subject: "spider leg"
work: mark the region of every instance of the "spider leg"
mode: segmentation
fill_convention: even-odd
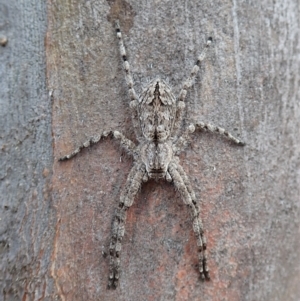
[[[184,83],[182,88],[179,94],[176,114],[173,129],[174,129],[174,133],[173,137],[177,137],[181,124],[183,118],[185,106],[185,100],[187,93],[188,89],[193,85],[195,78],[197,75],[201,64],[204,59],[205,59],[208,47],[209,47],[212,41],[212,37],[209,37],[207,41],[204,49],[199,56],[196,62],[196,63],[193,67],[189,76]]]
[[[132,121],[137,139],[139,139],[142,135],[139,122],[138,109],[138,98],[135,91],[133,85],[134,87],[133,79],[131,74],[129,62],[127,60],[127,56],[126,51],[122,37],[122,34],[120,28],[119,22],[118,19],[115,23],[115,26],[118,40],[119,40],[120,53],[124,62],[123,67],[125,71],[125,77],[128,88],[128,90],[131,100],[130,105],[132,116]]]
[[[190,182],[186,174],[181,166],[178,163],[170,162],[168,170],[173,180],[173,183],[180,193],[182,197],[185,204],[191,209],[193,220],[193,230],[195,234],[197,239],[197,243],[199,254],[199,270],[201,279],[205,279],[210,280],[208,265],[207,267],[206,244],[206,239],[204,235],[203,225],[200,216],[200,212],[199,208],[195,199],[195,194],[193,190]]]
[[[219,134],[238,145],[243,146],[246,144],[242,141],[235,137],[230,133],[224,129],[220,127],[208,123],[200,122],[199,122],[195,124],[196,128],[197,129],[211,132],[212,133],[217,133]]]
[[[143,163],[135,163],[128,176],[125,187],[121,194],[120,199],[119,206],[116,213],[114,220],[113,220],[111,241],[109,249],[110,259],[110,268],[108,286],[109,289],[115,289],[117,285],[119,279],[120,269],[120,253],[122,245],[121,246],[122,241],[125,231],[125,226],[127,211],[133,203],[135,197],[140,188],[141,183],[145,181],[145,175],[146,171],[145,167]]]
[[[173,151],[175,155],[179,155],[181,151],[183,151],[187,145],[187,144],[189,140],[189,135],[195,131],[195,126],[192,124],[187,127],[185,127],[181,135],[174,141],[173,146]]]
[[[186,81],[184,82],[183,87],[180,92],[179,95],[179,99],[180,101],[184,101],[185,100],[188,89],[192,86],[195,78],[199,70],[199,68],[203,60],[205,59],[208,47],[209,47],[212,41],[212,39],[210,36],[207,41],[204,49],[199,56],[196,62],[196,63],[192,69],[190,74]]]
[[[184,129],[182,134],[178,139],[174,141],[173,146],[173,150],[175,155],[179,155],[179,154],[186,146],[189,139],[189,135],[195,131],[195,129],[206,131],[219,134],[224,137],[236,144],[240,146],[244,146],[245,142],[242,141],[235,137],[230,133],[224,129],[220,127],[211,124],[209,123],[199,122],[194,125],[195,124],[190,124],[189,126]]]
[[[133,155],[136,149],[136,146],[134,142],[127,138],[121,133],[117,131],[103,131],[102,133],[96,136],[94,136],[90,138],[80,146],[71,153],[60,158],[59,157],[59,161],[63,161],[68,160],[72,158],[78,154],[81,150],[99,142],[101,139],[106,137],[111,136],[119,140],[121,145],[128,153]]]

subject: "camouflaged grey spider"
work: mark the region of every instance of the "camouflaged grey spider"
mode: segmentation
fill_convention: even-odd
[[[209,38],[203,51],[200,55],[189,76],[179,94],[177,100],[168,86],[162,79],[154,79],[138,98],[133,87],[133,81],[118,21],[116,21],[116,32],[119,40],[120,52],[124,62],[125,75],[131,100],[130,105],[134,129],[138,143],[138,146],[118,131],[106,131],[97,136],[91,138],[70,154],[58,159],[62,161],[67,160],[79,153],[82,149],[100,141],[101,137],[111,136],[120,140],[122,147],[126,149],[128,153],[132,155],[134,160],[133,166],[128,176],[125,187],[121,193],[118,210],[113,221],[111,241],[109,249],[110,257],[110,267],[108,288],[116,288],[119,279],[120,269],[120,257],[121,245],[125,230],[126,213],[133,203],[135,197],[142,183],[152,179],[158,180],[163,179],[172,182],[181,195],[184,202],[190,209],[193,219],[193,230],[196,236],[199,255],[199,270],[201,279],[209,279],[209,270],[207,265],[206,244],[202,223],[199,213],[200,212],[192,186],[185,172],[179,163],[179,154],[187,143],[189,134],[193,133],[195,129],[205,130],[223,135],[238,145],[244,145],[244,143],[222,128],[207,123],[199,122],[181,129],[185,106],[185,100],[188,90],[192,85],[197,74],[201,63],[205,59],[207,49],[213,38]]]

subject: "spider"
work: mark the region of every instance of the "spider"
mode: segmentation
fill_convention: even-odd
[[[182,128],[182,121],[185,110],[185,101],[188,90],[192,85],[197,74],[201,63],[204,59],[208,48],[212,42],[212,38],[208,38],[205,47],[191,71],[190,75],[184,83],[177,99],[173,94],[169,86],[162,80],[158,78],[152,81],[139,97],[135,94],[134,86],[118,20],[116,23],[116,33],[119,41],[120,53],[122,57],[129,94],[131,99],[130,104],[133,125],[138,145],[126,137],[119,131],[104,131],[99,135],[92,137],[71,153],[58,160],[62,161],[70,159],[79,153],[82,149],[99,142],[101,138],[110,136],[119,140],[121,145],[133,158],[133,166],[129,174],[124,188],[121,193],[118,207],[112,225],[112,233],[109,249],[110,265],[108,288],[115,289],[118,283],[120,274],[120,252],[125,231],[126,213],[131,206],[142,184],[150,179],[158,180],[163,179],[174,184],[175,188],[179,191],[184,203],[188,206],[192,215],[192,225],[197,241],[200,278],[210,280],[209,269],[207,265],[206,240],[200,215],[200,211],[194,191],[186,173],[179,163],[179,154],[187,144],[189,135],[197,129],[220,134],[241,147],[245,144],[222,128],[208,123],[200,122],[186,126]]]

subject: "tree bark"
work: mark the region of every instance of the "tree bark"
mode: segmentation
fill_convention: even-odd
[[[279,300],[298,301],[300,297],[300,202],[300,145],[299,58],[300,8],[297,0],[227,1],[223,2],[199,1],[126,1],[117,0],[101,1],[49,0],[47,7],[39,2],[14,0],[10,4],[0,0],[1,14],[9,16],[0,31],[8,37],[7,46],[0,48],[1,100],[1,118],[3,145],[1,149],[1,233],[1,287],[5,300],[231,300]],[[129,100],[114,24],[119,19],[137,92],[141,91],[149,80],[159,77],[168,80],[176,96],[210,35],[213,42],[195,83],[188,93],[186,121],[208,121],[225,128],[248,143],[244,148],[237,147],[220,137],[206,133],[195,133],[189,146],[180,158],[198,197],[207,240],[211,282],[201,282],[199,278],[196,239],[193,232],[189,212],[173,185],[163,181],[145,183],[128,213],[121,255],[121,282],[115,291],[107,290],[109,261],[107,256],[114,213],[132,161],[113,140],[107,139],[83,151],[70,161],[58,162],[58,158],[74,150],[89,138],[106,130],[119,130],[134,140],[129,108]]]
[[[49,271],[55,231],[56,215],[52,205],[52,199],[51,178],[53,166],[53,156],[51,132],[51,105],[46,85],[46,68],[44,40],[47,24],[46,5],[40,0],[23,1],[19,0],[0,0],[0,39],[8,41],[0,46],[0,152],[0,202],[1,206],[0,213],[0,300],[54,300],[54,283]]]

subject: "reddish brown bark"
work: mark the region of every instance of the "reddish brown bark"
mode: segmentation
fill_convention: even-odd
[[[300,272],[299,243],[300,132],[299,84],[299,10],[297,1],[224,2],[198,1],[74,1],[48,0],[48,9],[39,1],[0,0],[0,21],[0,34],[9,38],[6,47],[0,47],[1,105],[4,104],[0,121],[4,143],[1,147],[1,218],[0,222],[1,290],[4,300],[247,300],[298,301]],[[116,16],[120,20],[138,93],[147,80],[158,76],[168,79],[176,95],[209,36],[214,39],[210,52],[187,98],[188,110],[186,120],[211,121],[242,137],[248,144],[243,148],[236,147],[216,136],[196,133],[181,160],[190,178],[201,205],[201,213],[208,241],[208,261],[211,271],[211,282],[200,282],[197,268],[197,248],[188,211],[172,184],[164,182],[149,182],[144,185],[129,212],[121,257],[122,274],[119,287],[114,291],[107,291],[108,263],[107,255],[114,212],[132,162],[114,141],[108,139],[84,151],[70,161],[58,162],[58,158],[73,150],[89,137],[108,129],[118,129],[134,140],[128,105],[129,100],[113,25]],[[47,34],[44,46],[44,35],[48,24]]]
[[[177,93],[201,49],[208,34],[214,36],[214,44],[194,87],[189,93],[187,119],[211,121],[241,134],[248,144],[243,150],[217,137],[206,134],[195,134],[190,146],[181,158],[201,202],[202,214],[208,240],[209,265],[212,281],[202,283],[197,272],[197,251],[188,211],[173,186],[164,182],[145,184],[129,212],[121,257],[122,276],[119,288],[115,291],[107,291],[108,259],[102,255],[108,252],[112,217],[132,162],[130,158],[126,158],[115,142],[107,140],[83,152],[71,161],[62,163],[55,161],[53,186],[59,223],[57,229],[52,273],[60,296],[66,300],[94,299],[109,300],[261,300],[271,299],[282,300],[285,295],[292,301],[297,291],[292,285],[300,273],[294,262],[300,257],[291,251],[299,247],[298,239],[287,237],[287,231],[297,233],[299,224],[298,213],[299,190],[295,181],[287,183],[295,171],[287,166],[291,160],[299,167],[299,142],[295,139],[298,131],[288,120],[299,113],[296,86],[283,87],[284,82],[275,75],[284,70],[276,58],[290,53],[283,62],[289,67],[288,77],[294,82],[297,72],[293,65],[300,62],[293,55],[294,49],[290,43],[280,46],[285,37],[278,35],[278,40],[268,31],[273,31],[268,20],[267,2],[258,7],[233,2],[227,7],[220,7],[218,17],[212,14],[209,3],[199,6],[193,2],[166,2],[147,7],[145,2],[133,5],[118,1],[93,5],[71,3],[51,6],[50,16],[48,57],[49,85],[54,92],[53,123],[56,158],[70,152],[89,137],[109,128],[121,130],[134,140],[128,109],[128,98],[112,22],[117,15],[125,33],[124,37],[138,90],[148,77],[167,76]],[[297,108],[294,112],[285,103],[287,95]],[[279,28],[282,22],[274,17],[271,21]],[[293,155],[289,158],[285,145],[290,145]],[[286,13],[296,16],[291,7],[286,6]],[[276,281],[280,281],[281,290],[277,290]]]

